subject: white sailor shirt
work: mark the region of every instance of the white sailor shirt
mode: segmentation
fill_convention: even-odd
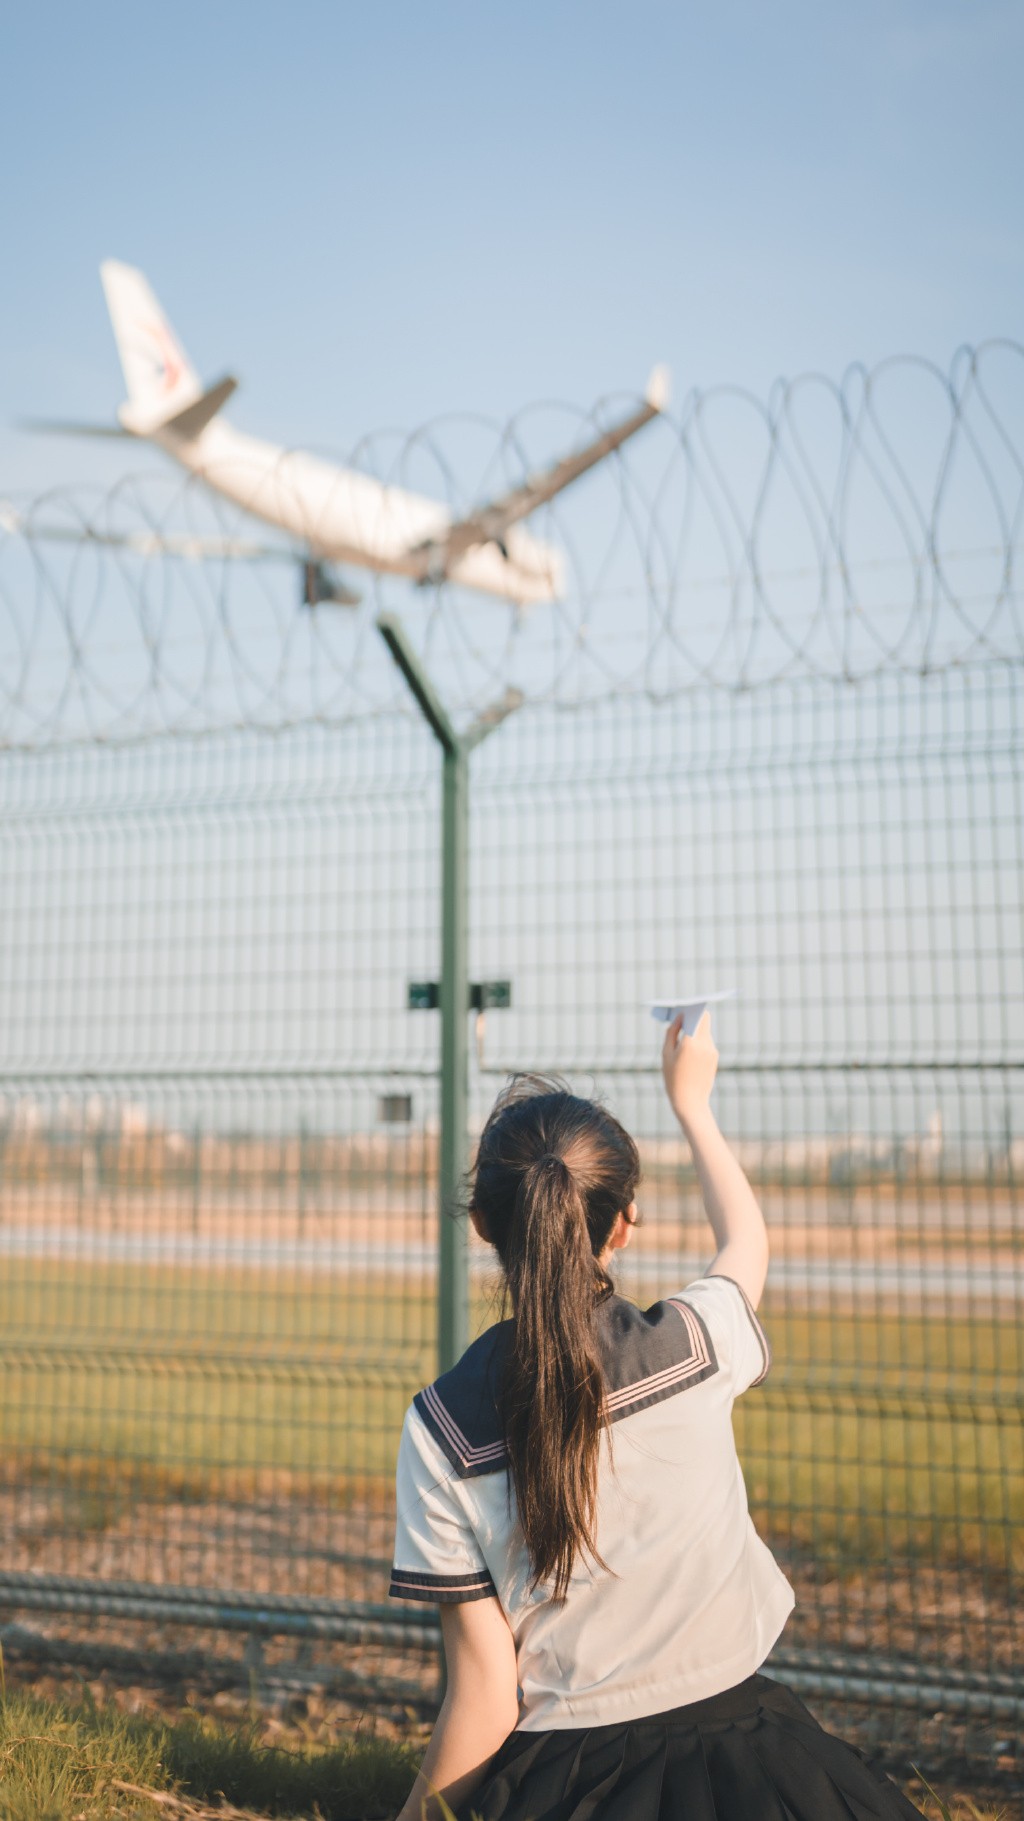
[[[530,1590],[531,1568],[508,1474],[496,1392],[513,1324],[499,1322],[472,1343],[455,1366],[417,1394],[406,1414],[398,1455],[396,1544],[390,1594],[400,1599],[441,1603],[497,1596],[514,1636],[521,1696],[518,1729],[530,1731],[606,1724],[638,1717],[711,1696],[745,1679],[762,1666],[795,1604],[794,1590],[752,1525],[730,1417],[736,1397],[765,1379],[772,1363],[768,1339],[742,1287],[718,1274],[700,1278],[645,1310],[616,1294],[598,1305],[596,1329],[606,1388],[594,1536],[607,1568],[578,1556],[564,1603],[552,1600],[552,1582]]]

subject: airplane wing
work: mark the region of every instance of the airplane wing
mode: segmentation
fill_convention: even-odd
[[[666,408],[669,395],[669,374],[665,367],[656,367],[649,377],[642,406],[585,447],[526,480],[522,485],[453,524],[442,536],[414,546],[410,554],[423,557],[422,580],[434,583],[442,579],[471,547],[492,542],[502,547],[506,532],[610,454]]]
[[[341,579],[327,564],[309,554],[281,544],[269,544],[227,536],[148,531],[125,532],[103,531],[86,524],[79,526],[48,523],[19,511],[11,502],[0,500],[0,531],[38,541],[110,548],[146,557],[163,554],[186,560],[256,561],[283,564],[301,570],[303,604],[311,606],[326,602],[353,607],[361,601],[362,595]]]
[[[12,534],[21,534],[34,541],[58,542],[120,549],[147,556],[163,553],[195,560],[212,558],[277,560],[295,562],[295,553],[284,546],[261,544],[229,537],[141,531],[135,532],[105,532],[87,524],[77,526],[46,522],[20,512],[8,502],[0,501],[0,529]]]
[[[97,424],[75,421],[28,418],[18,420],[15,427],[31,434],[97,438],[130,439],[133,433],[118,424]]]

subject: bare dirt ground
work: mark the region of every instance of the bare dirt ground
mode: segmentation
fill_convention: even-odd
[[[386,1601],[393,1527],[390,1503],[364,1503],[345,1510],[282,1498],[260,1503],[216,1501],[135,1503],[119,1512],[104,1508],[94,1527],[88,1497],[67,1488],[33,1485],[0,1489],[0,1532],[5,1570],[180,1587],[226,1588],[255,1595],[279,1592],[332,1600]],[[838,1577],[806,1550],[764,1534],[797,1593],[797,1607],[786,1631],[786,1643],[908,1657],[940,1666],[985,1664],[1010,1675],[1020,1650],[1020,1613],[1014,1614],[1012,1585],[989,1569],[910,1558],[872,1571],[860,1568]],[[84,1510],[69,1509],[68,1498],[86,1497]]]
[[[219,1501],[131,1503],[118,1512],[116,1495],[108,1502],[95,1490],[42,1484],[0,1489],[0,1536],[5,1571],[141,1582],[150,1585],[224,1588],[253,1593],[281,1593],[332,1599],[386,1599],[394,1519],[389,1507],[364,1506],[347,1510],[282,1499],[260,1503]]]

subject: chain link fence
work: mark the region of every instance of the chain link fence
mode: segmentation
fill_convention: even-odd
[[[702,397],[545,514],[544,532],[572,557],[567,599],[532,615],[374,578],[358,611],[297,608],[288,570],[188,562],[147,546],[153,528],[210,518],[203,495],[145,480],[91,506],[70,494],[7,511],[0,563],[2,622],[0,1153],[0,1607],[7,1652],[212,1677],[254,1672],[270,1687],[334,1686],[358,1702],[428,1711],[436,1695],[436,1623],[387,1599],[395,1444],[406,1403],[438,1367],[440,1060],[442,810],[439,756],[375,628],[381,609],[398,612],[449,711],[461,722],[514,685],[519,704],[469,761],[468,975],[481,991],[466,1023],[470,1131],[511,1069],[550,1068],[608,1101],[642,1144],[642,1228],[620,1264],[619,1288],[645,1304],[707,1268],[712,1244],[687,1150],[664,1104],[649,1000],[694,984],[737,986],[718,1016],[717,1115],[762,1200],[773,1246],[762,1316],[775,1350],[773,1374],[734,1414],[753,1518],[796,1588],[798,1606],[769,1662],[831,1722],[890,1761],[1011,1785],[1020,1745],[1022,1175],[1024,1171],[1024,763],[1020,563],[1024,396],[1022,352],[995,344],[940,375],[913,361],[779,389],[766,407],[727,391]],[[456,506],[534,458],[533,419],[496,439],[462,423],[355,457],[383,477],[428,478]],[[498,1283],[475,1238],[469,1252],[469,1332],[494,1319]],[[112,523],[138,540],[116,551],[99,540]]]

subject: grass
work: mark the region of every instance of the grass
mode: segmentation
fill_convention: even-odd
[[[2,1355],[0,1437],[12,1481],[66,1488],[63,1520],[72,1531],[102,1531],[147,1498],[241,1496],[257,1476],[273,1477],[280,1494],[338,1505],[390,1495],[401,1415],[414,1391],[433,1374],[434,1289],[428,1280],[255,1271],[24,1261],[5,1270],[0,1296]],[[1024,1505],[1019,1406],[1020,1338],[1015,1323],[772,1311],[770,1293],[762,1312],[776,1358],[767,1384],[736,1406],[736,1430],[755,1518],[769,1534],[781,1512],[790,1536],[816,1548],[834,1544],[871,1562],[912,1550],[1004,1570],[1021,1564]],[[489,1318],[482,1297],[474,1313],[478,1326]]]
[[[257,1718],[228,1726],[187,1710],[175,1721],[125,1713],[110,1701],[99,1705],[85,1689],[80,1700],[43,1699],[29,1692],[6,1692],[0,1679],[0,1821],[155,1821],[186,1821],[189,1816],[316,1817],[321,1821],[373,1821],[396,1814],[412,1785],[420,1753],[411,1743],[355,1734],[338,1744],[299,1743],[294,1749],[262,1742]],[[916,1772],[928,1795],[922,1800],[916,1787],[907,1791],[932,1821],[1001,1821],[1006,1811],[983,1809],[965,1797],[948,1806]]]
[[[937,1794],[918,1768],[914,1766],[915,1775],[923,1786],[927,1794],[927,1804],[923,1811],[930,1821],[975,1821],[1003,1821],[1004,1811],[983,1810],[968,1797],[957,1802],[955,1811]],[[906,1794],[912,1793],[907,1789]]]
[[[362,1821],[395,1815],[413,1783],[419,1754],[412,1746],[394,1740],[357,1736],[331,1747],[284,1748],[259,1742],[256,1723],[230,1728],[188,1712],[172,1723],[126,1714],[112,1704],[97,1705],[86,1693],[80,1702],[46,1701],[25,1693],[7,1695],[0,1704],[0,1821],[144,1821],[193,1812],[222,1801],[262,1816],[319,1816],[324,1821]],[[183,1799],[180,1806],[165,1799],[174,1794]]]
[[[411,1381],[431,1368],[436,1328],[436,1291],[432,1280],[417,1272],[401,1273],[399,1248],[392,1274],[84,1263],[49,1260],[7,1260],[0,1284],[0,1329],[9,1358],[22,1347],[52,1345],[84,1351],[130,1347],[136,1356],[201,1364],[306,1361],[391,1364],[404,1368]],[[893,1390],[940,1390],[954,1397],[990,1396],[1017,1386],[1024,1358],[1017,1322],[938,1315],[875,1314],[867,1305],[854,1316],[825,1309],[808,1314],[777,1306],[770,1283],[760,1312],[777,1356],[773,1376],[822,1386],[838,1378]],[[481,1291],[472,1312],[474,1329],[494,1318],[496,1311]],[[666,1285],[638,1285],[638,1300],[653,1300]]]

